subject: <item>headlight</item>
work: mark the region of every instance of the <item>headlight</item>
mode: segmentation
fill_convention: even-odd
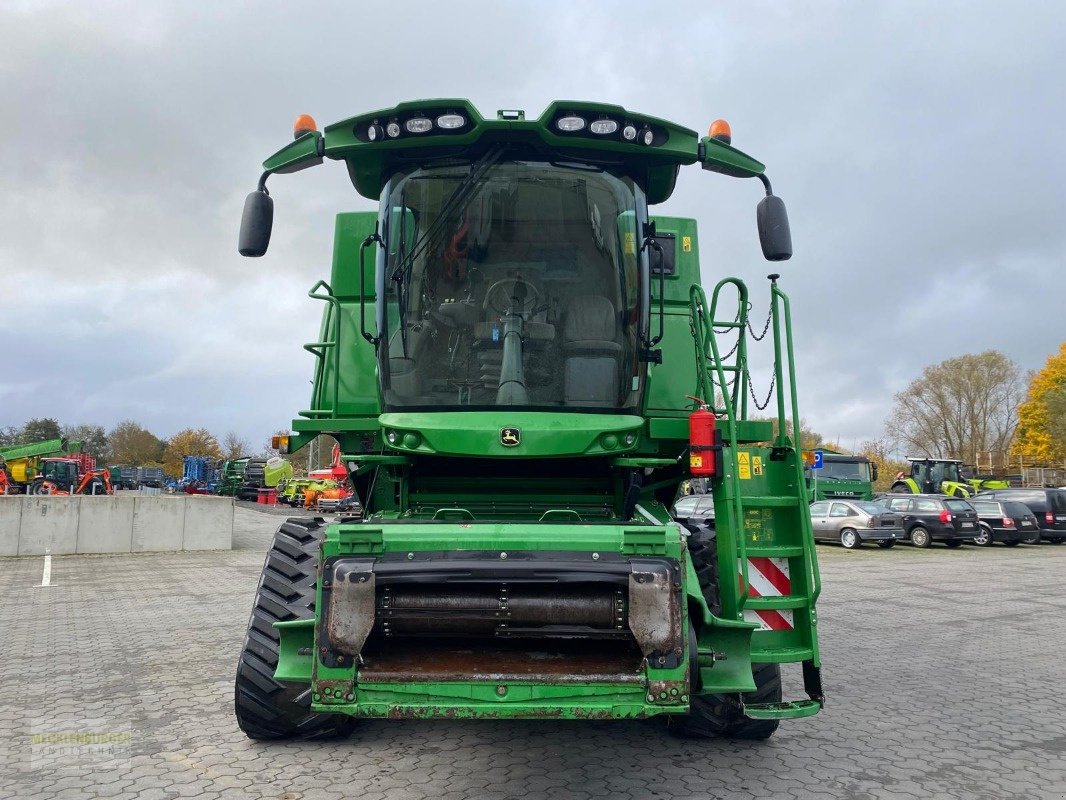
[[[367,135],[370,142],[375,142],[383,138],[384,134],[383,128],[379,124],[375,123],[368,126]]]
[[[447,114],[437,117],[436,121],[437,127],[447,130],[451,130],[460,128],[464,126],[466,121],[464,117],[458,114]]]
[[[641,140],[645,146],[650,146],[654,139],[654,135],[651,129],[646,127],[642,132],[641,136]]]
[[[400,134],[401,130],[399,124],[394,121],[389,123],[386,127],[386,131],[387,135],[391,138],[397,138]]]
[[[423,117],[415,117],[407,120],[404,124],[405,129],[410,133],[420,134],[428,132],[433,128],[433,123],[430,119]]]
[[[624,139],[628,141],[632,141],[636,139],[637,134],[637,130],[635,126],[631,125],[626,125],[623,129],[622,134]]]
[[[608,119],[598,120],[591,123],[590,130],[593,134],[602,135],[607,135],[615,133],[618,129],[618,125],[617,121]]]
[[[556,125],[558,130],[566,132],[575,132],[584,129],[586,125],[586,120],[578,116],[566,116],[557,120]]]

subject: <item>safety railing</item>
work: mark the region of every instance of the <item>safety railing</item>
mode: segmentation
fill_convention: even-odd
[[[317,358],[315,389],[312,401],[313,408],[299,412],[301,416],[309,418],[319,418],[332,416],[338,414],[338,408],[340,381],[340,347],[341,313],[340,301],[333,295],[331,286],[325,280],[319,280],[308,292],[309,297],[327,302],[329,306],[324,327],[325,340],[306,344],[302,347]],[[333,383],[332,408],[323,408],[322,396],[327,375],[326,365],[327,351],[332,357]],[[325,293],[318,293],[321,288]]]
[[[709,307],[702,285],[693,285],[690,289],[690,324],[695,344],[698,386],[697,393],[717,416],[723,411],[728,423],[727,432],[729,452],[734,455],[737,451],[737,402],[743,403],[743,410],[746,415],[746,395],[738,393],[746,379],[746,349],[744,333],[747,322],[748,294],[746,285],[738,278],[725,278],[716,285],[712,293],[713,302]],[[730,502],[736,534],[732,539],[731,546],[735,552],[727,555],[727,562],[731,562],[734,555],[738,564],[743,587],[747,586],[749,580],[745,538],[743,534],[744,514],[738,470],[728,469]],[[738,310],[734,321],[715,323],[714,312],[723,287],[730,284],[736,287],[738,294]],[[737,355],[735,365],[724,365],[715,334],[716,326],[724,330],[736,329],[738,333],[738,344],[731,353]],[[737,617],[741,616],[747,592],[734,593],[730,603]],[[721,391],[720,396],[716,392],[715,382],[708,374],[708,360],[717,376],[717,386]],[[725,377],[727,370],[735,375],[731,386]],[[718,407],[720,398],[721,412]]]

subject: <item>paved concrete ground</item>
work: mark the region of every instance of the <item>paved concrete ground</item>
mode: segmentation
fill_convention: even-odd
[[[343,798],[615,798],[1066,798],[1066,546],[916,551],[820,547],[825,587],[820,614],[828,707],[816,718],[785,723],[769,744],[677,741],[657,722],[366,722],[344,742],[263,744],[245,739],[232,717],[232,678],[258,573],[276,517],[238,508],[234,552],[53,557],[49,587],[41,587],[43,559],[0,559],[0,798]],[[67,730],[112,732],[113,763],[98,762],[104,745],[80,746],[68,757],[55,744],[30,737]]]

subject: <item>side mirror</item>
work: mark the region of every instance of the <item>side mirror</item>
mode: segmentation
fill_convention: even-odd
[[[878,468],[877,464],[871,464],[872,476],[872,481],[878,481]]]
[[[252,192],[247,196],[243,211],[239,239],[239,254],[246,257],[261,257],[267,252],[272,229],[273,211],[273,202],[267,191],[257,190]]]
[[[781,261],[788,260],[792,255],[792,245],[789,225],[784,200],[774,195],[768,194],[759,203],[757,207],[757,222],[761,246],[765,258],[770,261]]]

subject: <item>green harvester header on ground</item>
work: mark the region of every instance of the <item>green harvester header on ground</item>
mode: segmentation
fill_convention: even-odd
[[[326,525],[304,519],[282,524],[267,559],[236,681],[237,722],[254,739],[345,732],[358,717],[506,717],[623,718],[662,715],[682,734],[767,738],[782,719],[812,715],[823,705],[814,607],[820,587],[794,421],[797,413],[789,301],[770,275],[772,341],[778,425],[749,418],[748,287],[739,279],[722,277],[707,296],[702,286],[696,221],[647,211],[670,197],[684,164],[762,183],[757,219],[763,254],[774,262],[792,256],[787,217],[759,162],[731,146],[728,125],[718,120],[707,137],[665,120],[601,103],[559,100],[534,119],[508,109],[486,119],[465,99],[407,102],[318,129],[311,117],[297,118],[295,141],[268,158],[243,213],[239,250],[244,256],[264,256],[274,220],[267,180],[334,160],[344,162],[357,193],[380,203],[378,211],[337,214],[332,272],[307,293],[324,306],[318,339],[304,346],[313,356],[312,399],[274,446],[291,453],[323,433],[336,438],[363,516]],[[669,516],[682,484],[710,463],[717,529]],[[783,700],[780,669],[799,663],[807,699]],[[712,419],[709,442],[689,438],[694,411]]]

